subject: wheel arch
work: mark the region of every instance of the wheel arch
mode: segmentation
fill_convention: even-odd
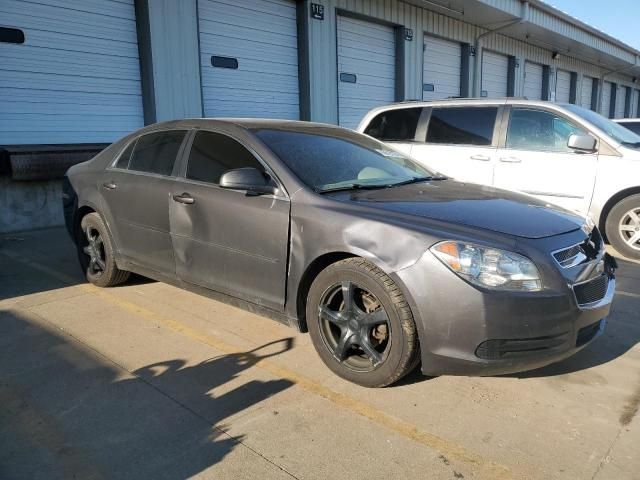
[[[335,251],[322,254],[311,262],[309,264],[302,275],[297,289],[296,300],[296,313],[299,323],[299,328],[301,332],[307,332],[306,313],[306,306],[308,293],[313,282],[320,272],[332,264],[347,258],[359,257],[356,254],[344,251]]]
[[[600,216],[598,223],[598,226],[603,237],[608,241],[606,231],[606,224],[607,218],[609,214],[616,204],[628,197],[636,194],[640,194],[640,186],[635,186],[620,191],[615,194],[607,200],[601,211]]]

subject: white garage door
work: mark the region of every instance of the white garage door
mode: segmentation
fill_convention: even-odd
[[[247,0],[239,3],[234,0],[199,0],[198,5],[203,104],[205,117],[260,117],[290,119],[299,119],[299,97],[296,4],[291,0]]]
[[[592,104],[593,78],[586,75],[582,77],[581,90],[581,106],[591,110]]]
[[[461,45],[457,42],[453,42],[433,37],[424,36],[424,43],[423,68],[423,100],[433,100],[460,96],[461,82]]]
[[[506,97],[508,86],[508,56],[486,50],[482,52],[482,96],[491,97]]]
[[[610,115],[611,90],[612,86],[611,82],[604,81],[603,86],[601,108],[600,112],[603,116],[607,117],[611,116]]]
[[[144,125],[135,16],[133,0],[90,2],[62,0],[33,1],[23,0],[1,0],[0,5],[0,25],[23,30],[24,44],[0,43],[0,144],[60,144],[109,143]]]
[[[570,103],[570,94],[571,76],[570,72],[562,70],[557,70],[556,75],[556,96],[555,101],[561,103]]]
[[[339,124],[349,128],[355,128],[366,112],[374,107],[395,101],[395,40],[394,29],[387,26],[342,16],[337,17],[338,77],[338,106]]]
[[[543,69],[543,65],[533,63],[527,61],[525,64],[524,95],[527,99],[534,100],[542,100]]]
[[[626,88],[622,86],[618,86],[617,88],[616,101],[615,114],[614,118],[624,118],[624,114],[626,94]]]

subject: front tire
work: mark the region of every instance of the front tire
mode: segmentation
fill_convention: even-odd
[[[101,287],[108,287],[115,286],[124,282],[129,278],[130,272],[121,270],[116,266],[114,251],[114,247],[105,224],[100,215],[94,212],[85,215],[82,219],[77,245],[80,263],[87,280],[94,285]]]
[[[608,214],[605,227],[608,240],[613,247],[622,255],[635,260],[640,260],[640,194],[636,194],[625,198],[616,204]]]
[[[306,312],[307,323],[314,347],[325,364],[337,375],[354,383],[367,387],[384,387],[396,382],[415,368],[419,359],[419,347],[417,331],[411,310],[401,291],[391,278],[376,266],[361,258],[349,258],[330,265],[317,276],[309,291]]]

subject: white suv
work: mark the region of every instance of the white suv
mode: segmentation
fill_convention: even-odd
[[[640,136],[590,110],[575,105],[511,99],[457,99],[429,102],[407,102],[372,109],[363,119],[357,130],[386,142],[407,153],[431,169],[460,180],[524,192],[583,215],[590,215],[610,242],[621,254],[640,260]]]

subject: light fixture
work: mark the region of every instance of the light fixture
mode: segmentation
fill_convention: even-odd
[[[552,52],[552,58],[553,60],[557,60],[559,56],[559,53],[557,51],[553,51],[555,52]]]

